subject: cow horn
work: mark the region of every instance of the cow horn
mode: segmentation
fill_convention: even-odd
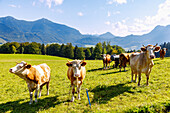
[[[146,47],[144,45],[141,46]]]
[[[80,62],[82,63],[85,61],[85,57],[83,61]]]
[[[70,62],[68,59],[66,60],[69,62]]]
[[[154,46],[155,48],[158,44],[157,42],[156,45]]]

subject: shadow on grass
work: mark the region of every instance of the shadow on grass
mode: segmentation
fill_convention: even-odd
[[[131,87],[125,86],[124,86],[126,83],[122,84],[119,84],[110,86],[100,85],[95,87],[94,89],[90,90],[90,92],[94,92],[94,96],[92,101],[90,102],[94,103],[105,104],[109,101],[110,101],[110,99],[115,97],[119,95],[125,93],[123,92],[127,92],[131,93],[130,88],[131,90]],[[129,83],[128,81],[127,83]]]
[[[4,103],[0,104],[0,113],[2,113],[10,111],[12,113],[22,113],[20,112],[29,113],[35,113],[41,110],[48,109],[51,107],[55,107],[55,105],[57,105],[61,103],[62,103],[64,102],[60,102],[57,98],[59,96],[55,96],[53,97],[49,97],[42,99],[38,99],[38,103],[34,103],[30,105],[29,106],[29,101],[23,103],[19,103],[24,100],[23,99],[15,101],[9,102]]]
[[[108,68],[105,70],[102,68],[95,69],[87,70],[87,72],[90,72],[102,70],[104,71],[114,69],[111,67],[109,68]]]
[[[116,71],[105,73],[99,75],[106,75],[110,74],[121,73],[128,72],[130,70],[125,70],[127,71],[120,71],[122,72],[118,71]]]

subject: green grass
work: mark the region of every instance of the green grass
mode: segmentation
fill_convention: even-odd
[[[59,57],[49,56],[36,55],[0,54],[0,104],[0,112],[11,112],[15,113],[24,112],[38,112],[42,113],[51,112],[57,113],[56,112],[94,112],[132,112],[165,112],[170,109],[170,87],[169,83],[170,79],[170,58],[166,58],[163,60],[158,59],[154,59],[155,64],[150,75],[149,86],[146,86],[146,78],[144,74],[142,74],[141,86],[139,88],[136,83],[130,83],[131,79],[131,74],[130,67],[127,67],[127,72],[119,72],[119,69],[102,70],[102,60],[87,60],[87,64],[86,67],[87,73],[82,86],[81,95],[81,100],[74,99],[76,101],[71,103],[67,101],[71,99],[70,88],[70,82],[67,77],[67,68],[66,64],[68,59]],[[35,65],[46,62],[51,68],[51,73],[50,92],[49,96],[46,96],[46,88],[44,87],[42,91],[42,97],[38,99],[38,104],[34,103],[31,105],[29,105],[29,93],[25,81],[20,78],[16,75],[12,74],[8,72],[10,68],[16,65],[16,62],[25,61],[30,64]],[[89,89],[89,96],[92,104],[92,108],[90,110],[87,97],[85,88]],[[77,94],[74,95],[77,97]]]

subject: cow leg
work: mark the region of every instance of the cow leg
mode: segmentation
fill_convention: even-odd
[[[109,69],[110,67],[110,62],[109,64]]]
[[[121,71],[121,63],[119,66],[120,71],[119,69],[120,73]]]
[[[47,95],[49,95],[49,82],[47,82],[46,87],[47,91]]]
[[[140,86],[141,76],[141,72],[139,72],[138,75],[139,75],[138,78],[138,86]]]
[[[107,68],[107,62],[106,64],[106,70]]]
[[[149,75],[147,74],[146,76],[147,80],[146,85],[148,86],[149,85],[148,81],[149,79]]]
[[[135,73],[135,84],[137,81],[137,73]]]
[[[72,95],[71,102],[74,102],[74,99],[75,87],[76,86],[72,85]]]
[[[33,92],[31,91],[29,91],[30,95],[30,100],[29,104],[32,104],[33,102],[32,97],[33,99]]]
[[[35,93],[35,102],[37,103],[38,102],[37,99],[38,90],[40,89],[40,85],[38,83],[37,86]]]
[[[42,89],[43,86],[41,84],[40,88],[39,97],[38,95],[39,99],[41,97],[41,93]]]
[[[131,71],[131,82],[133,82],[133,74],[134,74],[132,70]]]
[[[78,96],[78,100],[82,99],[80,97],[80,95],[81,86],[80,84],[77,88]]]
[[[33,99],[33,90],[31,89],[29,84],[27,82],[27,85],[29,90],[30,96],[30,100],[29,104],[32,104],[33,102],[32,97]]]
[[[125,66],[126,68],[126,64],[124,64],[123,68],[124,66],[124,71],[126,71]]]

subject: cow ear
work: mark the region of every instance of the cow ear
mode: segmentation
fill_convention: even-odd
[[[145,47],[141,47],[141,51],[146,51],[146,48]]]
[[[27,65],[26,66],[27,69],[31,68],[31,65],[29,64]]]
[[[84,62],[80,65],[83,66],[87,65],[86,64],[86,62]]]
[[[155,47],[154,51],[157,52],[159,52],[161,48],[162,47],[158,46],[156,47]]]
[[[72,63],[69,62],[65,64],[68,66],[69,67],[73,66],[72,65]]]

